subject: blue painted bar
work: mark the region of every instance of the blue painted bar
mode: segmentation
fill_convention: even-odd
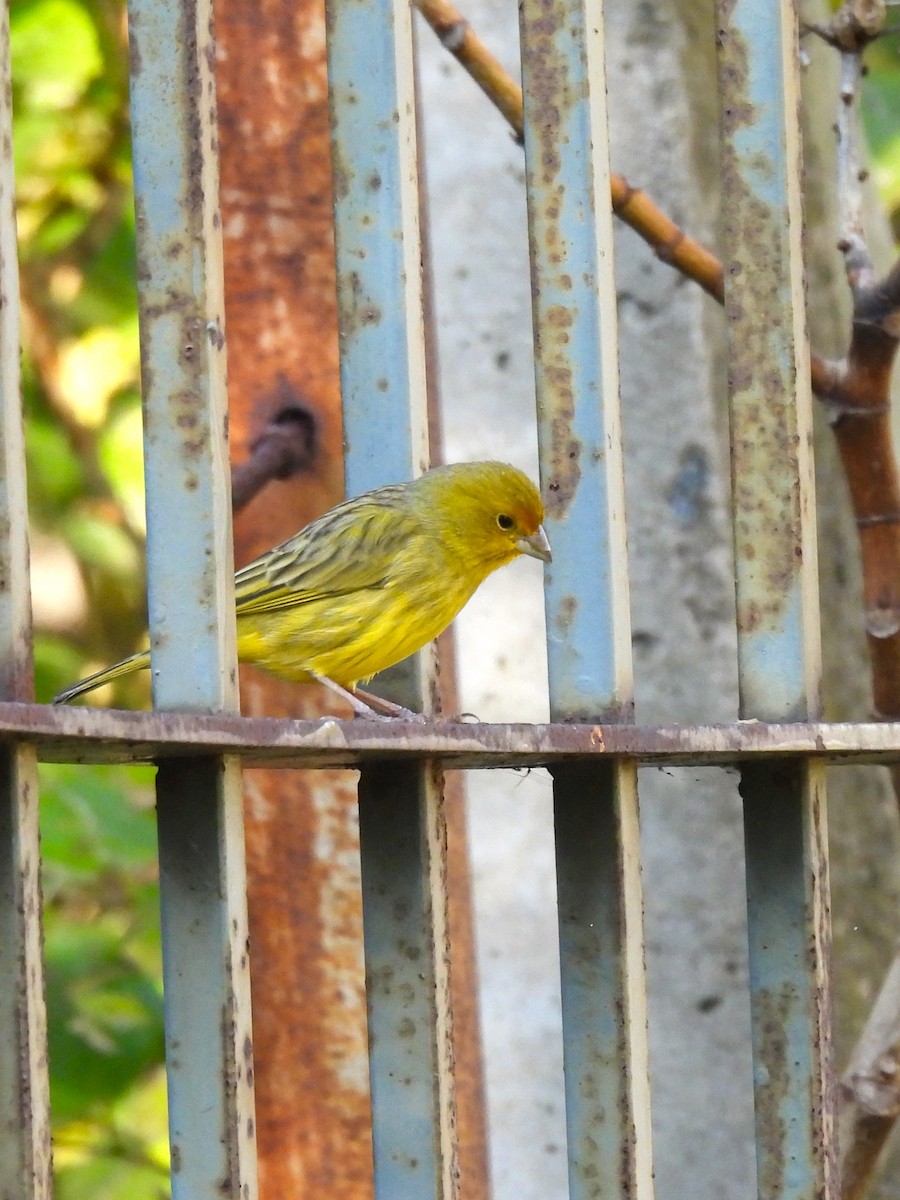
[[[819,712],[820,663],[809,373],[802,266],[796,31],[794,9],[778,0],[740,0],[719,5],[720,81],[723,107],[724,235],[741,716],[771,721],[815,719]],[[834,1118],[834,1082],[829,1056],[830,1004],[827,960],[830,943],[824,779],[820,765],[807,763],[791,766],[748,763],[741,769],[747,870],[749,951],[756,1112],[758,1193],[767,1200],[816,1200],[838,1196]]]
[[[435,1057],[434,998],[422,979],[433,950],[424,914],[428,906],[427,879],[422,864],[422,814],[427,798],[421,766],[412,763],[401,766],[373,765],[362,771],[359,788],[365,962],[369,1028],[376,1198],[436,1197],[441,1180],[441,1142],[436,1123],[434,1074],[429,1068]]]
[[[579,0],[525,0],[521,7],[526,167],[536,355],[536,382],[542,489],[554,559],[545,574],[551,716],[554,721],[633,718],[630,635],[609,180],[602,13]],[[653,1196],[637,800],[634,767],[622,762],[605,768],[579,766],[554,769],[554,790],[570,1200]]]
[[[797,64],[791,57],[796,33],[781,0],[741,0],[720,10],[725,182],[726,304],[732,420],[732,471],[736,487],[735,533],[741,714],[767,720],[802,720],[818,715],[820,678],[817,571],[811,450],[812,416],[803,282],[797,115]]]
[[[830,1059],[831,1021],[827,965],[830,939],[826,845],[817,841],[824,833],[825,774],[820,765],[755,763],[742,766],[740,790],[744,803],[752,1031],[756,1115],[758,1191],[761,1200],[830,1200],[840,1194],[835,1119],[835,1087]]]
[[[227,457],[223,272],[218,203],[218,165],[210,144],[214,134],[213,80],[204,55],[211,50],[208,0],[132,0],[128,7],[132,65],[132,117],[135,134],[134,165],[148,523],[148,598],[154,696],[157,707],[200,711],[237,709],[229,467]]]
[[[130,0],[129,20],[148,529],[148,600],[155,707],[190,712],[237,712],[230,489],[227,444],[222,253],[218,200],[211,0]],[[226,755],[161,764],[157,781],[166,1043],[173,1200],[254,1200],[257,1194],[242,803],[239,763]]]
[[[419,476],[430,464],[428,456],[424,340],[410,7],[387,0],[345,0],[327,4],[337,276],[347,495]]]
[[[226,755],[160,762],[157,780],[157,806],[165,1004],[165,1025],[171,1164],[172,1200],[257,1200],[257,1178],[252,1042],[249,999],[249,931],[247,922],[241,779],[238,760]]]
[[[612,270],[612,218],[610,213],[603,54],[597,32],[598,14],[588,16],[580,0],[526,1],[522,8],[523,81],[525,92],[525,144],[536,355],[537,403],[543,492],[547,509],[546,527],[555,558],[545,571],[550,682],[554,720],[604,713],[628,718],[632,711],[630,636],[619,410],[615,288]]]
[[[0,750],[0,1041],[0,1190],[5,1200],[51,1200],[52,1182],[46,1016],[42,951],[38,785],[35,751],[32,745],[15,743]],[[0,700],[25,702],[33,700],[27,497],[20,383],[19,289],[13,160],[8,7],[4,4],[0,13],[0,142],[6,149],[0,160]]]
[[[427,412],[411,18],[409,7],[386,0],[350,0],[326,4],[335,210],[335,233],[346,493],[349,497],[381,485],[414,479],[430,465]],[[379,676],[373,690],[418,712],[432,702],[433,654],[428,650]]]
[[[332,0],[327,5],[345,463],[347,494],[417,476],[429,465],[415,123],[411,11],[405,0]],[[453,1061],[446,904],[446,835],[441,775],[427,760],[415,765],[370,765],[362,770],[359,793],[375,1193],[377,1200],[448,1200],[457,1194]],[[428,649],[410,659],[376,681],[376,691],[419,711],[433,712],[435,681],[434,652]]]

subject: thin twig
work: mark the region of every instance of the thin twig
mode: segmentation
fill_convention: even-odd
[[[722,267],[716,256],[691,237],[657,207],[644,192],[631,186],[623,176],[613,173],[610,180],[612,208],[616,215],[637,232],[651,247],[660,259],[695,281],[720,303],[724,303],[724,279]],[[456,58],[478,84],[508,122],[517,142],[522,143],[524,135],[524,114],[522,90],[472,29],[468,22],[449,0],[413,0],[416,6],[442,43]]]
[[[481,88],[510,125],[517,141],[521,143],[524,133],[522,90],[471,28],[468,22],[448,0],[413,0],[445,48],[451,52]]]

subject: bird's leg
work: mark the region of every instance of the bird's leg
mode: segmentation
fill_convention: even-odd
[[[357,716],[379,720],[384,718],[355,694],[324,675],[310,672],[315,680],[330,689],[349,703]]]
[[[351,706],[357,716],[380,721],[402,719],[420,722],[424,720],[422,716],[369,693],[356,689],[352,691],[343,687],[328,677],[312,672],[314,679],[345,699]],[[384,711],[380,714],[372,704],[381,705]]]
[[[380,707],[386,716],[393,718],[416,722],[425,722],[426,718],[423,714],[417,713],[393,702],[357,687],[352,693],[362,702],[373,708]]]

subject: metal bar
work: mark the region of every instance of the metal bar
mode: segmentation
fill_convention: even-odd
[[[46,1016],[42,948],[37,766],[34,746],[14,740],[0,752],[0,1031],[0,1178],[4,1200],[50,1200],[52,1181]],[[6,149],[0,160],[0,700],[25,702],[33,699],[27,499],[20,385],[19,291],[13,158],[8,6],[4,4],[0,16],[0,139]]]
[[[4,1031],[0,1051],[0,1169],[4,1200],[51,1200],[52,1180],[46,1015],[42,953],[37,771],[33,746],[15,744],[0,751],[0,1027]]]
[[[148,600],[154,696],[157,707],[199,711],[237,709],[232,581],[233,571],[226,422],[224,307],[217,159],[214,152],[215,116],[210,0],[130,0],[129,10],[137,252],[148,520]]]
[[[249,935],[246,913],[242,799],[238,762],[226,756],[164,762],[159,765],[157,789],[167,1065],[173,1196],[193,1200],[252,1197],[256,1194],[252,1046],[249,999]]]
[[[735,487],[735,543],[741,711],[743,716],[772,720],[805,720],[818,712],[821,669],[811,440],[812,424],[802,260],[797,105],[798,90],[794,12],[787,0],[727,0],[719,12],[720,70],[724,109],[724,177],[727,190],[725,235],[733,480]]]
[[[623,925],[632,929],[641,912],[635,765],[627,762],[600,766],[580,762],[553,770],[561,964],[563,968],[564,1051],[571,1197],[651,1196],[649,1129],[641,1125],[649,1116],[649,1085],[645,1046],[643,941],[624,938]],[[625,1140],[633,1128],[641,1140]]]
[[[418,476],[429,464],[427,418],[425,403],[425,361],[411,17],[409,6],[388,0],[329,0],[327,6],[337,280],[346,483],[349,495]]]
[[[227,443],[221,229],[219,220],[211,0],[129,0],[129,20],[148,529],[148,599],[155,706],[189,713],[237,710],[232,548]],[[220,756],[161,765],[157,781],[166,1031],[173,1200],[254,1200],[257,1191],[251,1058],[247,927],[240,777],[238,761]]]
[[[554,561],[545,574],[551,717],[555,721],[632,719],[633,707],[618,378],[615,284],[613,274],[602,6],[581,0],[525,0],[521,7],[526,170],[536,353],[536,381],[542,482]],[[554,785],[569,1179],[571,1200],[601,1196],[649,1199],[653,1192],[636,775],[632,764],[621,760],[603,769],[568,766],[554,771]]]
[[[61,709],[0,702],[0,744],[10,744],[24,738],[36,745],[41,762],[110,763],[215,754],[238,755],[247,766],[316,767],[356,767],[367,759],[438,758],[448,768],[498,768],[545,765],[588,759],[632,758],[645,765],[732,765],[746,758],[775,759],[809,757],[830,765],[892,764],[900,762],[900,722],[769,724],[765,723],[641,726],[598,724],[547,725],[460,723],[410,724],[328,719],[302,720],[92,709]]]
[[[336,301],[332,244],[331,177],[324,14],[320,0],[268,0],[263,4],[215,4],[222,218],[225,258],[230,434],[234,458],[249,452],[259,436],[276,451],[283,434],[297,453],[310,448],[304,437],[313,431],[310,468],[276,484],[235,519],[235,559],[242,564],[282,541],[342,498],[343,484],[331,460],[341,435]],[[371,1191],[370,1101],[368,1083],[355,779],[349,772],[256,772],[244,782],[252,799],[244,808],[252,962],[256,1116],[261,1196],[358,1200]],[[328,709],[330,693],[323,687],[299,687],[256,673],[241,699],[245,713],[315,717]],[[312,431],[304,417],[314,413]]]
[[[478,768],[546,765],[571,759],[629,757],[647,765],[730,765],[750,757],[770,759],[811,756],[831,765],[888,764],[900,761],[900,722],[768,724],[764,723],[643,726],[596,724],[535,725],[527,724],[383,723],[360,720],[245,718],[211,713],[205,716],[98,709],[69,710],[0,702],[0,742],[9,743],[24,737],[38,745],[40,761],[103,763],[214,753],[239,755],[248,766],[277,765],[286,767],[357,766],[367,757],[438,757],[451,767]]]
[[[726,281],[741,715],[766,720],[804,720],[819,714],[820,665],[808,351],[802,269],[796,13],[788,0],[730,0],[719,5],[720,82],[722,91]],[[742,775],[747,866],[750,970],[759,1196],[792,1200],[837,1196],[834,1135],[834,1087],[829,1058],[827,835],[822,767],[807,760],[790,768],[745,764]]]
[[[381,485],[414,479],[430,465],[426,394],[426,368],[411,7],[388,0],[329,1],[326,6],[335,216],[335,244],[346,491],[351,496]],[[434,708],[436,661],[433,648],[428,648],[378,677],[377,691],[415,711]]]
[[[406,0],[329,0],[327,12],[335,205],[335,224],[346,477],[348,493],[415,477],[428,465],[425,359],[411,10]],[[447,942],[447,847],[442,778],[434,764],[424,760],[413,766],[365,767],[360,782],[360,830],[369,1022],[375,1190],[378,1200],[456,1196],[458,1183],[449,946]],[[435,652],[430,649],[399,665],[390,684],[391,697],[412,708],[433,712],[436,694]],[[384,974],[415,946],[416,962],[402,989],[385,983]],[[398,840],[394,821],[379,819],[385,809],[405,814],[410,838]],[[408,1104],[414,1095],[419,1106],[417,1120]]]
[[[434,1057],[434,999],[422,985],[423,968],[433,953],[429,928],[431,898],[422,867],[429,831],[426,824],[428,781],[417,763],[370,765],[360,780],[360,836],[363,847],[362,875],[375,1161],[375,1194],[379,1197],[411,1197],[437,1195],[435,1181],[441,1179],[442,1140],[434,1127],[436,1078],[421,1068]]]
[[[757,1142],[758,1193],[761,1198],[812,1198],[837,1196],[837,1153],[834,1118],[834,1083],[825,1078],[830,1037],[830,1016],[826,967],[830,936],[827,861],[822,807],[826,798],[822,765],[802,761],[782,764],[744,763],[741,772],[747,866],[748,922]]]

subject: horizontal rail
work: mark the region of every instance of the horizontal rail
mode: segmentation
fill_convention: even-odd
[[[399,760],[426,757],[437,760],[446,768],[485,768],[534,767],[596,756],[633,758],[646,765],[727,765],[751,758],[817,758],[833,764],[900,764],[900,722],[837,723],[811,722],[635,726],[611,724],[489,724],[473,722],[411,723],[325,718],[315,721],[241,717],[232,715],[70,708],[0,702],[0,745],[21,740],[35,744],[40,761],[107,764],[210,754],[237,754],[245,765],[293,768],[356,767],[368,760]]]

